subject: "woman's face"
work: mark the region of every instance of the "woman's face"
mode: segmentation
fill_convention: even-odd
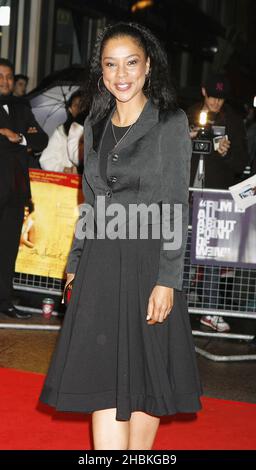
[[[72,103],[70,107],[69,106],[69,110],[73,117],[76,118],[80,112],[81,102],[81,98],[79,97],[75,97],[72,101]]]
[[[104,84],[110,93],[118,100],[124,102],[130,101],[133,97],[139,93],[142,93],[142,89],[145,82],[145,75],[149,72],[150,60],[146,58],[143,50],[131,36],[126,36],[110,39],[107,41],[103,50],[101,61]]]
[[[30,212],[29,213],[29,208],[26,206],[25,205],[24,212],[24,219],[25,221],[28,217]]]

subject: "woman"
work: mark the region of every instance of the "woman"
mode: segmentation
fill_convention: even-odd
[[[24,209],[24,217],[20,241],[20,246],[25,246],[29,248],[34,248],[35,246],[35,223],[33,219],[32,213],[34,212],[34,203],[30,199]]]
[[[166,55],[155,36],[146,28],[138,24],[122,22],[105,28],[97,40],[92,57],[88,90],[90,112],[85,122],[84,140],[85,152],[83,185],[86,203],[92,207],[85,218],[89,225],[89,215],[94,210],[96,223],[90,225],[84,243],[78,230],[83,219],[79,220],[67,267],[67,283],[75,276],[73,291],[61,333],[41,396],[42,401],[61,410],[92,413],[94,449],[152,449],[161,416],[182,412],[195,412],[201,408],[200,400],[201,388],[196,362],[193,341],[185,299],[181,291],[183,262],[187,231],[188,187],[191,151],[191,143],[185,114],[176,108],[173,93],[170,87]],[[134,205],[142,204],[144,208],[153,203],[160,209],[162,203],[168,204],[171,219],[175,218],[178,226],[181,220],[174,211],[174,203],[183,205],[181,242],[175,249],[165,250],[163,237],[153,238],[153,231],[161,226],[159,221],[141,223],[140,229],[149,229],[149,237],[124,236],[126,229],[135,224],[137,217],[122,218]],[[119,227],[120,236],[116,237],[110,212],[118,208],[123,210]],[[162,208],[163,215],[161,224],[166,230],[168,217]],[[112,224],[102,226],[105,215]],[[101,201],[107,211],[102,213]]]
[[[78,173],[81,174],[83,173],[83,167],[84,143],[83,139],[84,129],[82,125],[77,122],[73,122],[70,128],[68,136],[67,144],[68,152],[68,156],[70,160],[78,169]]]
[[[67,144],[69,131],[72,123],[78,119],[81,112],[81,91],[77,91],[72,94],[67,103],[67,119],[64,124],[59,125],[50,138],[48,145],[42,153],[39,161],[42,169],[48,171],[71,173],[77,173],[77,167],[69,157]]]

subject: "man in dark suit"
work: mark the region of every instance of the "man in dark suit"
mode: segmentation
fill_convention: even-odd
[[[31,197],[28,167],[28,158],[27,147],[39,152],[45,148],[48,142],[48,137],[38,124],[25,100],[12,96],[14,84],[14,72],[12,63],[8,60],[0,58],[0,312],[12,317],[21,318],[28,318],[32,316],[16,309],[12,303],[12,282],[24,215],[24,207]]]

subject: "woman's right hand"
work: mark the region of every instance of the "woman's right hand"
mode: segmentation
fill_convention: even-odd
[[[64,289],[65,289],[68,284],[75,278],[75,274],[73,273],[67,273],[66,278],[67,279],[65,284]]]

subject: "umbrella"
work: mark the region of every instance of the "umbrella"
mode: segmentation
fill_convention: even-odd
[[[79,89],[86,79],[86,68],[78,67],[73,66],[73,67],[56,72],[44,79],[37,88],[30,92],[27,96],[36,119],[41,126],[50,137],[55,129],[66,120],[67,116],[65,105],[72,94]]]

